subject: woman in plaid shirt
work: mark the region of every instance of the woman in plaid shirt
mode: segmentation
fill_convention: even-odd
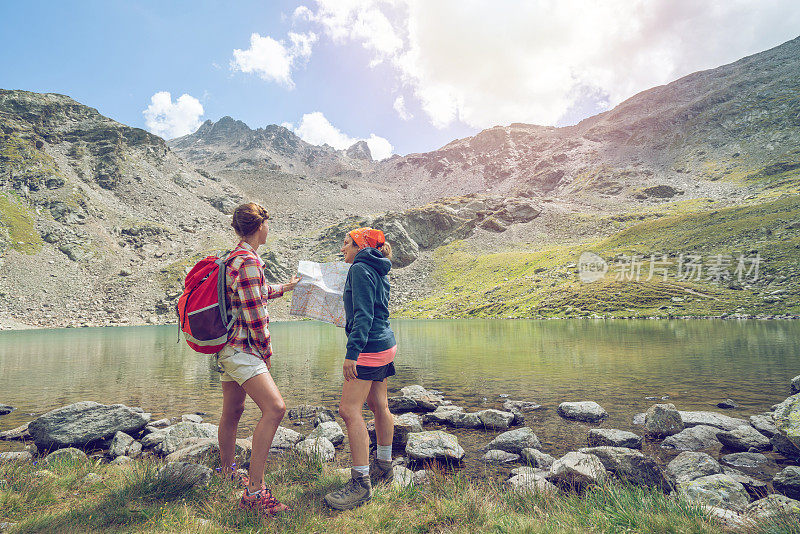
[[[284,511],[288,508],[279,502],[263,484],[263,476],[267,455],[279,424],[285,413],[285,403],[270,373],[272,349],[268,327],[269,318],[266,306],[267,300],[279,297],[296,286],[299,279],[296,275],[286,284],[266,285],[263,272],[263,262],[256,252],[259,246],[266,242],[269,215],[265,209],[257,204],[249,203],[238,206],[233,215],[232,226],[241,239],[234,251],[244,250],[250,254],[239,255],[226,262],[227,295],[235,322],[228,334],[227,344],[217,355],[217,362],[222,374],[223,405],[218,434],[220,449],[221,464],[226,473],[233,470],[236,435],[246,396],[250,396],[261,410],[262,415],[254,430],[249,475],[242,480],[247,487],[239,504],[241,508],[253,509],[271,515]]]

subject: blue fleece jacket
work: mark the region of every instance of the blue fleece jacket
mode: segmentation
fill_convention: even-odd
[[[346,279],[343,295],[346,318],[345,330],[348,337],[346,359],[356,360],[361,352],[379,352],[392,348],[396,343],[394,335],[389,324],[389,313],[388,306],[390,290],[388,274],[391,268],[391,261],[375,248],[369,247],[358,251]]]

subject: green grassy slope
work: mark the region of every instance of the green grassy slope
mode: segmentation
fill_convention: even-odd
[[[595,243],[483,254],[472,252],[464,242],[457,242],[437,250],[435,276],[438,288],[433,294],[398,311],[397,315],[407,317],[508,317],[512,318],[585,316],[595,314],[606,316],[699,316],[729,313],[768,314],[800,313],[800,195],[785,194],[777,199],[742,206],[713,209],[696,202],[661,207],[657,217],[644,220]],[[590,283],[580,282],[577,266],[579,255],[585,251],[595,252],[610,265],[604,279]],[[703,267],[700,278],[678,279],[677,264],[681,253],[699,255]],[[655,253],[657,261],[665,253],[669,262],[666,282],[660,272],[650,278],[650,258]],[[622,274],[616,260],[629,263],[632,254],[642,257],[639,278],[628,271]],[[716,255],[723,255],[723,270],[729,274],[717,281],[709,267],[720,262]],[[757,273],[746,274],[757,254],[761,258]],[[744,259],[741,281],[735,271],[740,257]]]

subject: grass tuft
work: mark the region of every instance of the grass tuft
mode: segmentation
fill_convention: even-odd
[[[0,466],[0,479],[9,482],[0,491],[0,522],[17,522],[16,531],[41,533],[114,532],[376,532],[407,533],[438,532],[576,532],[661,532],[714,533],[726,530],[695,505],[675,496],[616,482],[589,488],[581,493],[567,492],[558,494],[520,493],[509,490],[503,482],[490,476],[472,478],[459,471],[435,471],[428,484],[399,489],[383,486],[376,488],[372,502],[353,510],[335,513],[323,504],[323,495],[344,483],[334,466],[289,454],[273,461],[266,480],[276,496],[294,508],[291,512],[276,518],[263,519],[256,514],[238,510],[237,504],[241,491],[233,482],[214,477],[207,486],[192,488],[180,481],[167,481],[158,476],[159,461],[141,458],[121,467],[89,463],[64,469],[53,477],[42,477],[36,465]],[[755,534],[780,533],[798,534],[797,524],[786,517],[767,524],[750,525],[743,532]],[[82,482],[88,472],[103,477],[100,483]]]

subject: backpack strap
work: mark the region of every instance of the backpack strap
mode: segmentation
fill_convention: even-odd
[[[230,313],[227,297],[227,271],[226,267],[231,260],[238,256],[255,256],[255,253],[245,250],[240,249],[229,252],[225,258],[226,259],[218,258],[215,263],[218,265],[219,272],[217,278],[217,294],[220,314],[223,324],[226,324],[226,329],[229,331],[236,317],[229,317]]]

